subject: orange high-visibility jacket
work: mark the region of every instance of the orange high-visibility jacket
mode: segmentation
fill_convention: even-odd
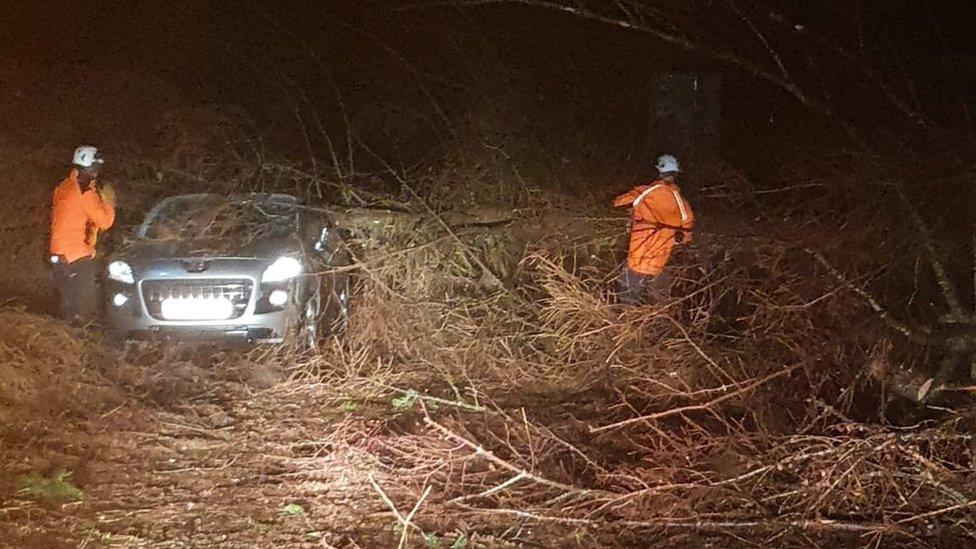
[[[85,258],[94,257],[98,231],[110,228],[115,220],[115,208],[102,200],[97,190],[91,189],[82,192],[78,182],[78,173],[76,169],[72,169],[69,176],[54,190],[51,223],[50,254],[62,256],[69,263]]]
[[[690,206],[674,183],[662,180],[657,180],[648,185],[640,185],[614,199],[614,207],[632,206],[631,232],[628,257],[628,264],[631,269],[644,275],[657,275],[661,273],[668,262],[674,243],[674,237],[677,230],[688,231],[687,238],[694,225],[694,216]]]

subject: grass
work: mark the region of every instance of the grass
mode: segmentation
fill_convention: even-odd
[[[293,517],[305,516],[305,509],[301,505],[294,503],[289,503],[282,508],[281,512],[285,515]]]
[[[35,472],[30,473],[22,479],[20,493],[38,501],[61,503],[76,501],[82,501],[85,493],[70,482],[71,472],[64,469],[59,469],[50,477],[46,477]]]

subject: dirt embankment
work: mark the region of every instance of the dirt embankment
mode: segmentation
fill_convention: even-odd
[[[0,271],[0,299],[15,299],[37,310],[50,310],[53,287],[46,264],[49,227],[51,190],[64,176],[63,163],[54,160],[65,153],[60,149],[46,149],[36,150],[9,143],[0,146],[0,167],[6,175],[2,187],[6,198],[0,205],[0,245],[4,251],[3,267]]]

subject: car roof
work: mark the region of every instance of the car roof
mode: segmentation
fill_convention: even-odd
[[[262,198],[281,203],[300,205],[301,203],[299,199],[293,195],[285,193],[267,193],[251,192],[249,193],[239,193],[226,196],[215,193],[190,193],[170,196],[160,199],[149,211],[144,218],[138,229],[137,234],[138,238],[145,238],[149,226],[166,206],[175,201],[210,198],[223,199],[231,202],[257,198]]]

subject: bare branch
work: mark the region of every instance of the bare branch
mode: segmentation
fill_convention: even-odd
[[[690,405],[645,415],[598,427],[590,427],[589,432],[594,433],[615,429],[636,423],[657,420],[693,411],[709,410],[716,406],[741,394],[749,392],[775,379],[791,373],[804,364],[799,363],[755,380],[751,383],[735,391],[728,393],[703,404]]]

